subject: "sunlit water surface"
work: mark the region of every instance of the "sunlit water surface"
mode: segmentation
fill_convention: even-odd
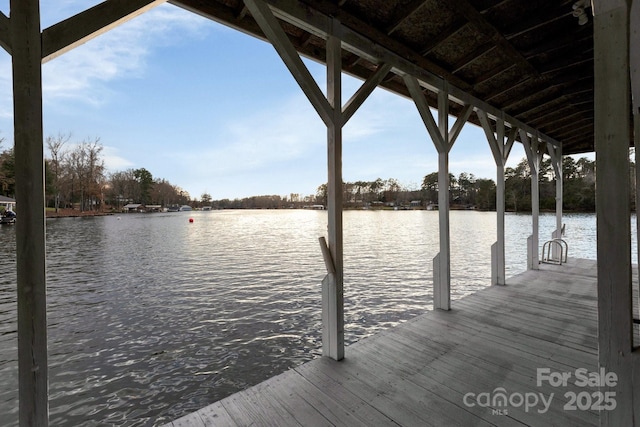
[[[317,237],[327,234],[327,212],[301,210],[281,211],[219,211],[58,219],[47,221],[47,258],[50,391],[50,421],[54,426],[153,425],[165,423],[321,355],[320,283],[325,273]],[[348,344],[422,313],[432,306],[432,260],[438,250],[438,211],[348,211],[344,213],[345,243],[345,337]],[[490,247],[496,236],[496,213],[455,211],[451,213],[452,298],[458,298],[490,285]],[[15,227],[0,227],[0,426],[17,425],[17,358],[15,252]],[[526,269],[526,237],[531,233],[530,215],[507,215],[507,277]],[[595,215],[565,215],[569,256],[595,258]],[[541,242],[550,236],[556,219],[549,214],[540,216]]]

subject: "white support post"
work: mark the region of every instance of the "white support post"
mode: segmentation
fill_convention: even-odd
[[[491,251],[491,283],[494,285],[499,283],[499,274],[500,268],[498,264],[499,257],[498,256],[498,246],[497,241],[491,245],[490,253]]]
[[[449,95],[446,84],[438,93],[438,122],[435,121],[418,80],[413,76],[405,75],[404,80],[430,136],[438,152],[438,199],[439,221],[439,253],[434,259],[434,309],[449,310],[451,306],[450,271],[451,259],[450,252],[449,166],[449,153],[467,120],[472,112],[472,106],[466,105],[450,130],[448,125],[449,113]]]
[[[634,101],[634,116],[633,114],[634,126],[635,168],[636,180],[636,226],[637,230],[636,234],[637,252],[637,269],[638,281],[636,284],[636,292],[640,295],[640,207],[639,209],[640,203],[640,93],[637,98],[637,106]],[[633,314],[634,318],[640,320],[640,301],[639,301]],[[640,91],[640,63],[638,69],[637,79],[638,91]],[[640,1],[638,4],[638,11],[640,11]],[[640,26],[640,15],[637,20]],[[640,40],[637,47],[640,49]]]
[[[504,285],[506,282],[506,265],[505,242],[505,192],[504,163],[498,163],[496,170],[496,202],[497,236],[495,252],[491,252],[496,258],[496,268],[495,281],[491,283],[494,285]]]
[[[437,286],[434,286],[434,307],[439,309],[446,310],[450,310],[451,293],[450,286],[450,261],[451,257],[450,250],[450,223],[449,192],[450,185],[449,172],[449,153],[451,146],[449,143],[449,128],[448,124],[449,112],[449,106],[448,93],[446,89],[438,92],[438,128],[441,138],[441,143],[435,145],[441,147],[438,151],[438,182],[439,244],[440,248],[439,257],[440,280]]]
[[[506,283],[505,252],[505,187],[504,168],[515,139],[518,129],[512,127],[507,135],[503,118],[496,118],[496,127],[495,132],[491,125],[488,115],[483,110],[475,110],[478,116],[490,146],[496,165],[497,170],[496,183],[496,205],[497,227],[497,238],[495,250],[492,248],[492,266],[495,271],[492,275],[492,285],[503,285]]]
[[[341,43],[343,28],[338,20],[332,18],[327,39],[327,96],[324,95],[264,0],[244,0],[245,5],[277,52],[327,127],[328,180],[327,189],[328,230],[328,246],[324,238],[323,256],[327,265],[328,274],[322,282],[323,355],[338,360],[344,359],[344,303],[343,286],[344,274],[342,200],[342,130],[345,124],[384,78],[391,70],[391,66],[379,63],[378,68],[343,106],[341,97],[342,55]]]
[[[531,181],[531,195],[532,217],[532,235],[530,236],[531,242],[528,242],[528,269],[539,270],[539,171],[543,155],[540,151],[540,142],[537,135],[530,137],[524,130],[520,130],[520,139],[525,150],[530,169]]]
[[[334,315],[329,319],[329,351],[323,354],[339,361],[344,358],[344,309],[343,286],[343,235],[342,212],[342,113],[341,92],[341,40],[332,34],[327,41],[327,84],[328,100],[333,113],[330,125],[328,127],[328,195],[327,199],[329,248],[334,262],[335,270],[335,286],[329,300],[331,311]]]
[[[534,236],[533,234],[527,237],[527,269],[531,270],[535,269],[539,269],[539,259],[537,255],[538,249],[534,243]]]
[[[439,263],[439,273],[436,280],[436,276],[434,276],[434,309],[450,310],[450,248],[449,191],[450,179],[449,181],[448,155],[448,151],[438,152],[438,203],[439,225],[439,246],[440,250],[438,255]]]
[[[638,214],[640,202],[640,1],[636,0],[631,4],[630,19],[630,41],[629,45],[630,61],[630,77],[632,93],[632,100],[634,127],[634,140],[635,154],[636,176],[636,198],[637,242],[640,242],[640,215]],[[638,267],[638,275],[640,278],[640,250],[638,250],[638,257],[637,261]],[[635,314],[636,318],[640,320],[640,305]],[[638,289],[635,291],[640,292],[640,283],[637,283]]]
[[[21,426],[48,426],[48,375],[46,297],[44,171],[42,104],[42,75],[39,0],[11,0],[9,25],[11,37],[13,80],[16,195],[16,208],[20,217],[16,225],[18,332],[19,400],[19,418]]]
[[[432,267],[433,265],[433,272],[434,294],[433,299],[434,309],[439,307],[436,306],[439,304],[437,300],[441,295],[436,296],[436,290],[441,282],[441,276],[442,272],[441,263],[441,257],[439,252],[433,259]]]
[[[562,148],[559,146],[557,147],[547,143],[548,151],[550,155],[556,181],[556,227],[552,234],[552,238],[562,238],[563,194],[563,163]],[[560,260],[560,251],[558,245],[552,245],[552,256],[554,260]]]
[[[601,426],[626,426],[637,425],[640,418],[640,355],[633,351],[631,257],[629,205],[629,177],[630,105],[630,32],[637,31],[639,22],[629,23],[635,18],[630,14],[632,2],[637,7],[638,0],[631,1],[617,0],[595,0],[593,4],[594,13],[595,129],[596,173],[597,251],[598,324],[599,365],[606,373],[615,373],[617,380],[616,385],[606,384],[599,387],[602,393],[615,392],[616,407],[599,413]]]

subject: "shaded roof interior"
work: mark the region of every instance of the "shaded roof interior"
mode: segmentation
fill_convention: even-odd
[[[590,9],[586,10],[588,21],[581,26],[573,13],[576,0],[303,0],[268,0],[277,17],[277,11],[296,10],[297,15],[334,17],[352,31],[430,74],[446,80],[453,86],[562,143],[563,155],[594,151],[594,111],[593,22]],[[262,32],[241,0],[173,0],[172,3],[264,39]],[[307,25],[289,19],[282,22],[283,28],[299,52],[323,62],[325,58],[325,40]],[[342,60],[344,72],[363,78],[370,76],[377,68],[376,60],[351,49],[345,49],[343,44]],[[381,85],[404,96],[409,96],[402,77],[391,72]],[[424,91],[432,106],[438,105],[435,92]],[[454,115],[461,111],[462,105],[452,102],[450,112]],[[477,116],[473,114],[470,120],[478,124]]]

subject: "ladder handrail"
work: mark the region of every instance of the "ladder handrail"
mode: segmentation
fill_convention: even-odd
[[[542,250],[542,255],[541,262],[561,265],[563,262],[567,263],[568,251],[568,243],[564,239],[558,238],[554,238],[544,243]],[[551,250],[554,245],[560,250],[559,258],[557,259],[553,258],[551,254]]]

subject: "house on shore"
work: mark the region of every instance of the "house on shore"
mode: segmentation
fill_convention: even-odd
[[[16,200],[12,198],[1,195],[0,196],[0,211],[4,211],[8,210],[15,211],[16,209]]]

